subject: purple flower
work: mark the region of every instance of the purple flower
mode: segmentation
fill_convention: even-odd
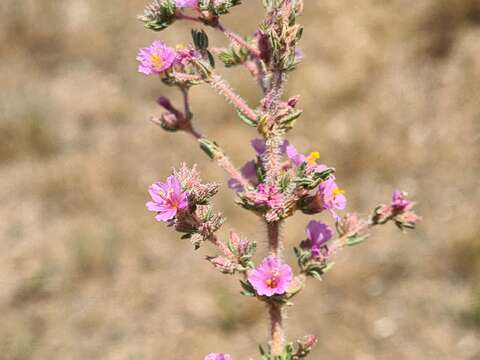
[[[266,149],[266,145],[265,140],[261,139],[252,139],[251,141],[251,145],[258,155],[261,155],[265,153]]]
[[[177,214],[178,210],[185,209],[188,205],[187,193],[182,192],[181,184],[177,177],[173,176],[168,176],[166,183],[159,182],[152,184],[149,188],[150,195],[153,201],[147,202],[146,206],[149,211],[157,212],[156,221],[167,221],[173,219]]]
[[[327,210],[332,210],[337,209],[341,210],[345,209],[347,200],[344,194],[346,192],[339,188],[336,183],[334,179],[330,178],[320,183],[317,195],[320,201],[323,208]]]
[[[259,205],[267,205],[271,208],[277,208],[281,206],[283,202],[283,195],[276,186],[272,185],[261,184],[257,186],[257,192],[255,198],[255,203]]]
[[[407,194],[405,192],[399,191],[398,190],[393,192],[392,197],[392,207],[395,212],[401,212],[411,205],[412,202],[407,199],[406,198]]]
[[[215,353],[210,353],[203,359],[206,360],[232,360],[232,358],[229,354]]]
[[[306,156],[302,154],[299,153],[294,145],[290,145],[286,147],[286,152],[289,159],[292,160],[293,164],[298,167],[299,166],[306,161]]]
[[[251,271],[248,277],[248,280],[259,296],[272,296],[276,294],[285,294],[293,279],[293,273],[291,268],[287,264],[283,264],[280,259],[273,256],[269,256],[263,260],[263,262],[256,268]]]
[[[176,3],[176,7],[181,8],[198,8],[198,0],[176,0],[175,3]]]
[[[306,231],[307,237],[310,242],[310,247],[311,253],[313,258],[317,258],[321,256],[321,252],[322,248],[326,246],[325,243],[332,238],[333,232],[331,228],[327,225],[319,221],[312,220],[308,223]]]
[[[258,182],[257,171],[255,161],[251,161],[247,162],[241,169],[241,173],[245,179],[249,180],[255,186]],[[228,187],[236,191],[237,192],[241,192],[245,190],[241,184],[235,179],[230,179],[228,182]]]
[[[316,161],[320,158],[320,154],[316,151],[312,152],[307,156],[303,155],[304,154],[299,153],[295,146],[289,144],[286,148],[286,153],[288,157],[296,167],[300,166],[305,162],[309,168],[318,172],[323,172],[329,168],[325,165],[321,164],[317,164]]]
[[[140,62],[139,63],[138,71],[147,75],[155,74],[159,74],[167,70],[171,67],[175,60],[176,54],[175,50],[167,46],[164,42],[160,41],[154,41],[150,47],[141,48],[138,53],[136,60]]]

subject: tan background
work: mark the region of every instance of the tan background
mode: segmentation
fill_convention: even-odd
[[[136,73],[135,51],[158,37],[172,44],[188,41],[188,23],[158,34],[145,30],[135,18],[144,5],[143,0],[1,0],[0,13],[0,358],[7,360],[67,360],[102,359],[113,360],[200,359],[211,350],[231,352],[236,360],[257,356],[256,343],[266,341],[266,315],[261,304],[239,296],[236,281],[213,270],[202,258],[213,251],[207,247],[197,253],[144,209],[149,184],[168,175],[170,167],[182,160],[198,163],[205,179],[225,183],[225,175],[206,159],[187,135],[164,133],[146,120],[159,111],[154,98],[171,92],[156,79]],[[379,229],[368,243],[341,253],[334,269],[322,283],[312,282],[289,313],[288,333],[292,339],[313,332],[320,338],[312,359],[480,359],[480,297],[474,298],[480,272],[479,220],[480,90],[480,6],[477,0],[306,0],[306,15],[300,20],[307,27],[302,45],[306,59],[289,81],[288,94],[301,94],[305,113],[290,137],[303,152],[318,150],[325,162],[337,168],[339,181],[350,197],[349,207],[365,214],[378,202],[387,201],[393,188],[404,188],[419,201],[419,211],[425,219],[416,232],[404,235],[390,227]],[[218,140],[239,165],[254,155],[246,144],[255,132],[237,121],[231,108],[207,87],[195,88],[193,104],[198,126],[212,138]],[[232,227],[263,245],[265,232],[256,218],[233,205],[231,194],[226,188],[216,202],[230,220],[223,233]],[[239,33],[250,34],[261,19],[260,0],[248,0],[224,21]],[[260,95],[242,68],[226,75],[253,105]],[[308,218],[299,216],[289,220],[284,233],[287,253],[302,237]],[[217,33],[211,40],[225,42]]]

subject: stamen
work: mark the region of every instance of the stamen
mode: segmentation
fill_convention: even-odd
[[[164,62],[161,56],[157,54],[152,54],[151,57],[151,61],[153,66],[157,68],[161,68]]]
[[[308,164],[315,164],[316,162],[320,157],[320,156],[319,152],[315,151],[310,153],[306,160]]]

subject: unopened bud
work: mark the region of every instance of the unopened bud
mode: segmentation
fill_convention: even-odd
[[[300,95],[296,95],[291,97],[287,100],[287,104],[292,108],[295,108],[298,103],[300,99]]]
[[[318,340],[317,340],[316,336],[312,335],[307,335],[300,341],[303,347],[309,349],[313,348],[317,343]]]
[[[157,103],[161,106],[166,110],[170,112],[175,112],[176,110],[174,106],[173,106],[168,98],[164,96],[161,96],[157,99]]]
[[[152,117],[151,120],[153,123],[160,126],[165,130],[169,131],[174,132],[180,129],[180,124],[178,119],[173,113],[167,112],[168,113],[164,113],[159,117]]]
[[[250,242],[248,240],[240,238],[239,235],[232,231],[230,233],[230,246],[231,250],[236,256],[240,257],[247,254],[249,250],[250,246]]]
[[[225,257],[221,256],[218,256],[214,257],[207,257],[207,259],[214,267],[222,272],[222,273],[231,274],[235,271],[235,265],[232,261]]]

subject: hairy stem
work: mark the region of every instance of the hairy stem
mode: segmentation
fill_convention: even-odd
[[[241,36],[227,29],[222,25],[219,22],[216,28],[219,30],[225,34],[225,35],[231,42],[247,49],[251,54],[252,55],[256,57],[260,57],[261,53],[260,53],[259,49],[245,41]]]
[[[233,254],[232,253],[229,249],[227,245],[226,245],[221,241],[213,234],[212,234],[209,239],[211,243],[217,247],[227,258],[233,258]]]
[[[197,140],[204,138],[204,137],[193,125],[193,114],[191,110],[188,88],[184,87],[180,87],[181,92],[183,97],[184,113],[176,112],[177,118],[180,118],[180,129],[185,132],[193,136]],[[251,184],[234,165],[229,158],[223,151],[224,150],[219,149],[215,154],[214,159],[221,168],[225,170],[230,177],[236,180],[245,188],[249,187]]]
[[[270,333],[271,331],[271,344],[270,342],[271,350],[271,355],[273,359],[276,356],[281,356],[283,353],[285,337],[284,333],[283,324],[283,316],[282,305],[273,302],[269,304],[269,311],[271,326]]]
[[[269,222],[271,223],[267,223],[267,231],[268,239],[269,251],[270,255],[277,257],[281,257],[280,231],[280,223],[278,222]]]
[[[242,186],[242,187],[246,189],[252,185],[233,164],[229,158],[222,152],[214,157],[217,162],[217,164],[229,174],[231,178],[237,180]]]
[[[191,112],[189,96],[189,91],[188,87],[182,86],[180,88],[183,98],[184,109],[185,117],[187,121],[191,121],[193,116],[192,112]]]
[[[268,305],[270,320],[270,339],[271,353],[272,357],[282,355],[284,347],[285,337],[283,325],[283,312],[281,304],[270,301]],[[280,229],[280,222],[267,223],[267,227],[269,250],[270,256],[281,257]]]
[[[255,111],[249,107],[245,100],[238,95],[234,91],[226,81],[222,77],[217,74],[212,74],[208,81],[211,85],[218,93],[222,95],[238,110],[251,119],[254,120],[258,117]]]

